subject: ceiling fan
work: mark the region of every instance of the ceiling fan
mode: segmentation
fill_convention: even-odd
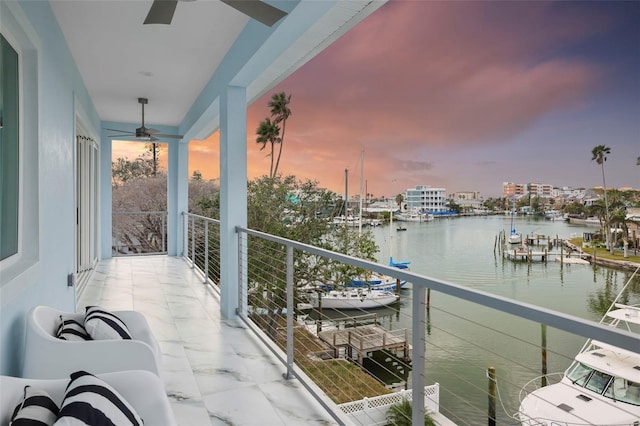
[[[268,26],[272,26],[283,17],[287,15],[287,13],[260,0],[219,0],[224,3],[260,22]],[[178,0],[154,0],[149,12],[143,24],[171,24]]]
[[[142,122],[141,127],[137,128],[135,132],[108,128],[105,130],[108,130],[123,133],[119,135],[111,135],[108,137],[127,138],[134,138],[138,140],[149,141],[156,141],[160,138],[182,139],[184,135],[178,135],[162,134],[156,129],[150,128],[146,128],[144,122],[144,107],[148,102],[148,98],[138,98],[138,103],[140,103],[142,107]]]

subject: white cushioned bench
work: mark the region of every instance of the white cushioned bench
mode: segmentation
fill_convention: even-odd
[[[177,424],[163,385],[162,381],[158,376],[147,371],[138,370],[99,374],[95,375],[111,386],[131,405],[144,421],[145,425],[153,425],[172,426]],[[56,404],[60,408],[64,397],[66,387],[70,380],[68,377],[63,379],[30,379],[5,376],[0,376],[0,425],[8,425],[13,411],[22,399],[25,385],[30,385],[33,389],[46,391]]]
[[[73,318],[82,323],[84,317],[83,313],[74,314],[60,311],[50,307],[40,305],[30,309],[27,320],[24,363],[21,377],[48,379],[68,378],[70,373],[83,369],[94,374],[128,370],[146,370],[160,376],[161,372],[161,352],[158,344],[154,337],[144,316],[137,311],[115,311],[111,312],[125,323],[131,335],[132,340],[104,340],[70,341],[60,339],[55,336],[60,322],[60,315]]]

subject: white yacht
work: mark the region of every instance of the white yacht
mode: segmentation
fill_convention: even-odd
[[[636,426],[640,424],[640,346],[636,352],[627,350],[590,339],[557,384],[542,387],[526,394],[526,391],[534,381],[529,382],[522,390],[520,407],[517,415],[522,425],[530,426],[623,425]],[[614,327],[619,327],[635,333],[640,332],[640,307],[616,304],[608,311],[602,322]]]

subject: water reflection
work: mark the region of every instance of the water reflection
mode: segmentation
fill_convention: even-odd
[[[640,302],[640,275],[633,276],[633,273],[628,271],[619,271],[596,267],[594,270],[594,278],[599,273],[604,276],[604,287],[596,290],[589,295],[588,302],[589,310],[593,313],[600,317],[604,316],[618,295],[625,284],[629,283],[616,302],[627,305]]]
[[[568,367],[586,339],[551,328],[542,330],[540,325],[438,293],[433,293],[426,321],[427,343],[426,380],[428,384],[438,382],[441,386],[441,411],[458,424],[487,424],[486,368],[496,366],[498,387],[501,396],[497,415],[499,424],[515,423],[510,416],[518,409],[520,389],[525,383],[539,376],[542,368],[552,372],[562,372]],[[394,257],[412,261],[412,270],[418,273],[595,321],[599,321],[613,299],[632,274],[626,272],[614,271],[606,268],[556,262],[552,255],[548,262],[511,262],[493,250],[495,235],[509,223],[500,217],[464,218],[424,223],[407,223],[407,231],[392,240]],[[521,218],[516,227],[525,234],[533,232],[567,238],[592,229],[554,221],[537,221]],[[399,312],[381,316],[382,325],[391,329],[411,328],[411,302],[403,296]],[[378,257],[384,264],[388,258],[388,227],[378,227],[373,232],[382,251]],[[640,303],[640,278],[636,277],[621,301],[627,303]]]

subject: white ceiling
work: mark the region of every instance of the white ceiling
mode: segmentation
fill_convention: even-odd
[[[150,103],[145,107],[145,122],[174,126],[179,124],[202,89],[247,22],[248,17],[217,0],[182,1],[178,3],[171,25],[142,25],[153,0],[131,0],[127,1],[107,0],[53,0],[52,7],[100,117],[104,121],[139,123],[141,110],[136,98],[147,97]]]
[[[277,84],[383,4],[387,0],[330,0],[272,1],[278,7],[290,13],[271,28],[250,19],[242,13],[218,0],[179,1],[171,25],[142,25],[153,0],[49,0],[99,117],[104,122],[140,124],[141,108],[137,100],[141,97],[150,100],[145,107],[145,126],[179,126],[184,135],[204,137],[217,126],[216,98],[228,84],[245,85],[249,103]]]

